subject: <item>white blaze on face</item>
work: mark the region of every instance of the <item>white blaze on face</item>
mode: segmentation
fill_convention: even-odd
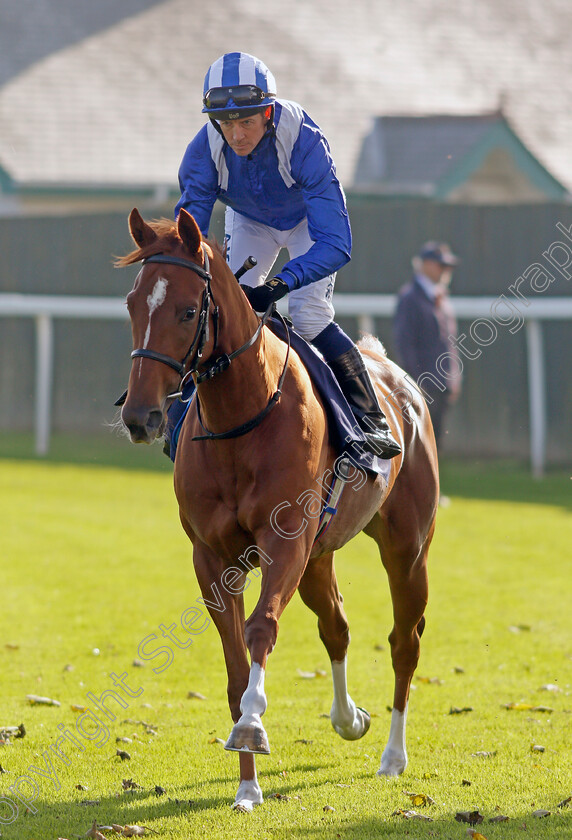
[[[149,319],[143,345],[143,348],[146,349],[150,337],[151,321],[152,314],[163,304],[166,296],[168,281],[163,278],[159,278],[156,282],[151,294],[147,297],[147,301],[149,312]]]

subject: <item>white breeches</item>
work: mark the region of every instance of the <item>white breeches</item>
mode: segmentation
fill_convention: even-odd
[[[313,243],[309,234],[306,218],[290,230],[282,231],[251,220],[239,214],[227,206],[225,214],[225,235],[226,257],[232,271],[236,272],[250,255],[257,259],[257,265],[246,273],[240,281],[243,285],[256,286],[262,284],[267,278],[282,248],[287,249],[290,259],[301,256],[309,250]],[[336,274],[334,273],[288,294],[288,305],[289,315],[297,332],[309,342],[330,324],[334,318],[332,299]]]

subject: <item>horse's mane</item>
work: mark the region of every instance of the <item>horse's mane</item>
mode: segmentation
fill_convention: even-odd
[[[157,235],[157,239],[148,245],[141,248],[137,248],[129,253],[121,257],[117,257],[114,262],[114,267],[122,267],[136,263],[156,254],[165,252],[170,253],[178,246],[183,244],[178,232],[176,223],[171,219],[163,217],[163,218],[153,220],[148,223]],[[223,251],[219,243],[214,240],[206,239],[205,241],[216,251],[221,255]]]

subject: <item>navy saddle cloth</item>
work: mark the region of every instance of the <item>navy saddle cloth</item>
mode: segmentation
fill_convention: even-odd
[[[296,351],[306,368],[326,408],[331,439],[339,454],[347,453],[355,464],[366,470],[387,477],[390,461],[382,460],[363,450],[365,435],[358,425],[351,409],[331,369],[319,354],[294,330],[289,326],[290,346]],[[166,438],[169,444],[169,456],[174,460],[181,427],[186,414],[193,404],[196,390],[192,378],[185,387],[181,401],[177,401],[169,408]],[[272,317],[266,324],[280,339],[286,341],[285,330],[281,321]]]

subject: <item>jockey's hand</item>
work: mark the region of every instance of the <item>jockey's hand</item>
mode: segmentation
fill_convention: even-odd
[[[289,292],[289,288],[286,282],[278,277],[274,277],[263,284],[254,288],[241,284],[241,287],[246,295],[253,309],[258,312],[265,312],[268,307],[282,298]]]

